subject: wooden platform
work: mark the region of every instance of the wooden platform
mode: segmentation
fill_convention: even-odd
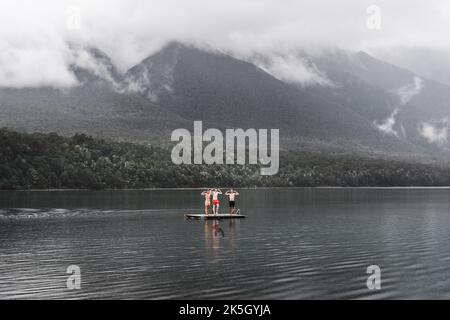
[[[246,217],[245,215],[237,214],[216,214],[218,215],[210,214],[207,215],[203,214],[185,214],[185,218],[190,219],[241,219]]]

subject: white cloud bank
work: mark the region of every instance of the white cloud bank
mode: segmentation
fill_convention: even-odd
[[[393,135],[394,136],[399,137],[399,136],[398,132],[394,129],[394,127],[396,123],[395,117],[399,111],[397,107],[386,120],[381,123],[374,122],[375,127],[381,131],[387,134]]]
[[[430,143],[440,145],[445,145],[448,141],[448,119],[441,119],[440,121],[434,122],[423,122],[420,124],[418,129],[421,136],[422,136]]]
[[[393,128],[396,124],[396,116],[404,105],[408,103],[412,98],[421,92],[424,86],[423,81],[420,77],[416,76],[413,79],[413,81],[398,89],[396,92],[400,98],[401,102],[401,107],[395,108],[388,118],[380,124],[375,121],[374,126],[381,131],[387,134],[393,135],[399,138],[400,136],[399,132]],[[401,133],[403,137],[407,135],[403,126],[400,126]]]
[[[263,59],[251,61],[256,65],[279,80],[289,83],[295,83],[303,85],[313,85],[332,86],[333,84],[314,64],[307,61],[296,55],[292,54],[281,55],[279,54],[269,54]]]
[[[420,77],[416,76],[415,76],[412,83],[404,86],[398,89],[396,93],[398,94],[401,100],[402,105],[404,105],[410,101],[413,97],[420,93],[424,86],[423,81]]]
[[[75,79],[68,69],[74,58],[69,49],[69,44],[94,46],[106,52],[123,71],[134,65],[167,42],[173,40],[196,44],[206,44],[224,51],[246,56],[252,53],[289,52],[296,49],[311,50],[323,47],[338,47],[357,50],[382,46],[419,45],[437,48],[450,47],[448,40],[450,2],[443,0],[428,2],[414,0],[406,2],[380,0],[376,3],[381,9],[381,30],[369,30],[366,25],[368,17],[367,9],[374,2],[363,0],[349,0],[337,2],[322,0],[311,1],[301,0],[198,0],[194,1],[176,0],[38,0],[0,0],[0,86],[28,86],[51,85],[69,86],[75,84]],[[315,71],[288,59],[298,71],[292,73],[285,65],[285,61],[274,61],[270,68],[284,78],[307,82],[318,75]],[[77,10],[67,11],[70,6],[79,8],[80,29],[67,28],[68,23]]]

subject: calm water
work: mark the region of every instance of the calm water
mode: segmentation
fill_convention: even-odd
[[[176,298],[199,299],[230,298],[245,299],[360,298],[368,299],[391,298],[450,298],[450,232],[449,189],[269,189],[265,190],[241,190],[237,205],[248,218],[234,221],[223,220],[216,226],[213,222],[185,221],[184,213],[199,213],[202,201],[198,190],[156,191],[96,191],[38,192],[0,192],[0,298],[120,298],[165,299]],[[382,268],[382,290],[371,291],[366,288],[366,267],[374,264]],[[71,291],[66,288],[66,267],[74,264],[81,268],[81,290]]]

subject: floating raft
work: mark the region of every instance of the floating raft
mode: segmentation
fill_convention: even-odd
[[[190,219],[241,219],[246,217],[245,215],[237,214],[216,214],[218,215],[212,214],[207,214],[209,215],[201,214],[185,214],[185,218]]]

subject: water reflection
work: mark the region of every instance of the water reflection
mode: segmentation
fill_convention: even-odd
[[[207,250],[212,249],[212,254],[213,252],[214,257],[216,257],[220,248],[221,243],[220,242],[221,239],[225,237],[225,234],[223,230],[220,225],[220,223],[218,219],[213,219],[215,220],[207,220],[204,222],[205,240],[205,247]]]
[[[238,223],[239,222],[233,219],[229,219],[228,227],[229,229],[228,233],[229,235],[229,243],[232,250],[234,252],[235,247],[236,231],[236,223]]]
[[[203,222],[204,237],[205,243],[205,248],[209,251],[211,248],[213,253],[218,253],[220,249],[224,247],[229,248],[233,253],[235,249],[236,235],[236,224],[240,222],[233,219],[219,220],[221,219],[215,219],[213,220],[207,220]]]
[[[245,211],[247,219],[203,221],[182,219],[186,213],[198,212],[198,190],[159,191],[52,192],[0,192],[0,298],[59,298],[220,299],[383,298],[450,298],[449,264],[450,260],[450,222],[448,190],[432,189],[421,190],[309,189],[242,190],[240,204]],[[80,265],[82,274],[82,290],[75,292],[66,290],[66,267],[72,264]],[[382,290],[375,292],[366,289],[367,265],[378,264],[382,269]]]

